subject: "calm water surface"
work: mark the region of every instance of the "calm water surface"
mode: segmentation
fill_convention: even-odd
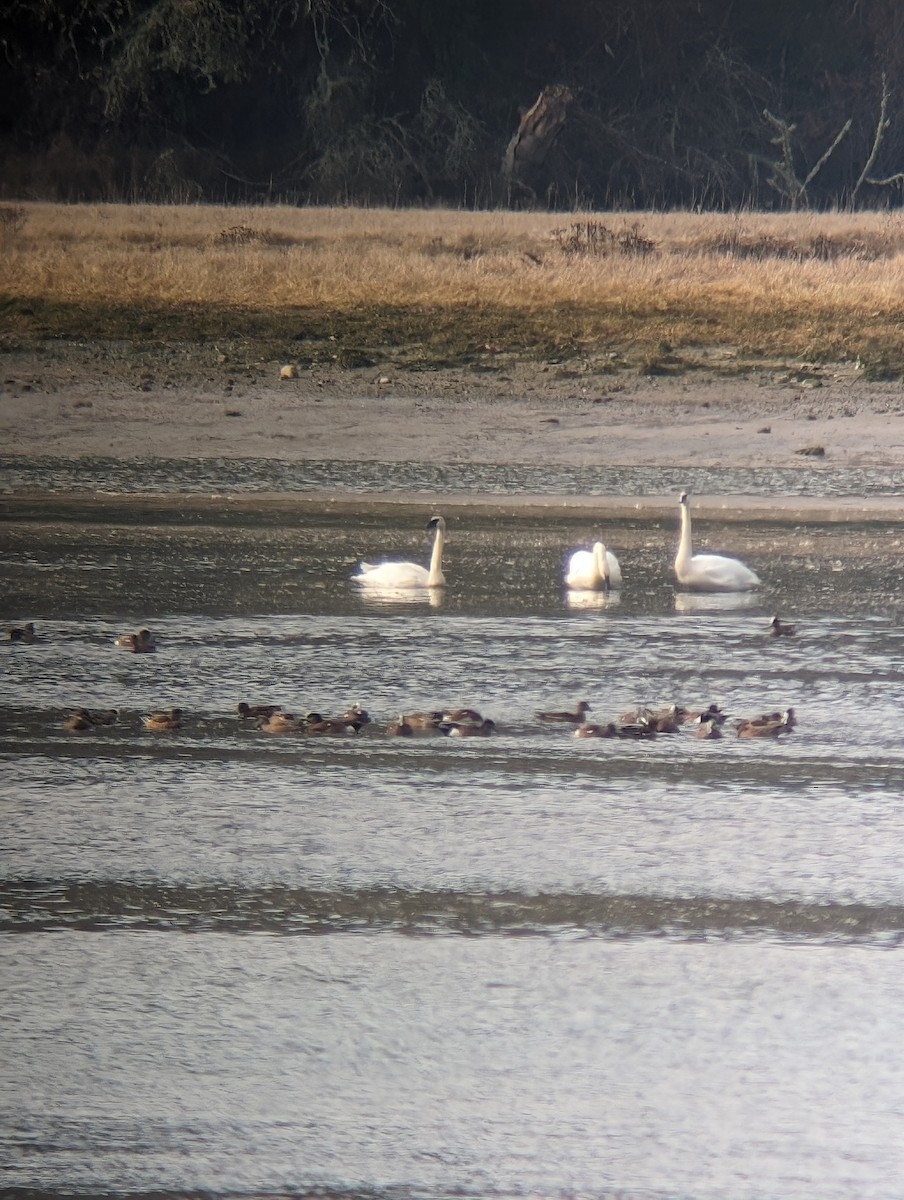
[[[899,1016],[904,979],[902,530],[896,525],[699,525],[698,543],[740,554],[766,581],[753,597],[686,597],[671,586],[674,525],[636,520],[597,530],[583,519],[451,518],[442,598],[365,597],[348,580],[362,557],[427,558],[426,517],[376,515],[363,498],[359,520],[262,507],[215,522],[188,503],[175,522],[113,499],[90,519],[59,521],[56,510],[0,525],[3,622],[36,621],[42,641],[1,646],[0,1189],[6,1194],[405,1197],[840,1198],[897,1196],[903,1172],[904,1061]],[[794,706],[800,727],[782,740],[698,742],[687,732],[649,742],[584,740],[534,719],[537,709],[573,707],[583,697],[603,722],[638,704],[720,705],[737,716]],[[235,716],[239,699],[331,713],[360,701],[375,721],[352,739],[269,738]],[[386,738],[382,728],[401,712],[446,705],[474,705],[499,723],[493,739]],[[601,533],[623,563],[620,595],[574,599],[561,590],[563,559]],[[74,705],[120,709],[119,724],[76,735],[61,726]],[[177,704],[187,713],[178,735],[144,733],[141,715]],[[146,625],[159,636],[154,656],[114,649],[114,636]],[[794,639],[765,636],[773,612],[799,624]]]

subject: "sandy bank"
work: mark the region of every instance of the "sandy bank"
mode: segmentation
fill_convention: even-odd
[[[904,470],[904,398],[898,385],[868,383],[854,369],[810,371],[802,381],[783,372],[728,379],[714,373],[656,378],[582,375],[579,370],[523,366],[491,375],[453,369],[388,377],[371,371],[309,368],[290,380],[279,379],[279,364],[266,363],[237,374],[224,367],[171,372],[144,359],[133,367],[121,357],[106,365],[75,346],[44,359],[36,354],[13,354],[5,359],[0,397],[0,430],[6,455],[67,457],[254,458],[279,460],[446,464],[550,465],[571,468],[618,466],[819,469],[866,467]],[[387,492],[394,491],[391,466],[387,468]]]

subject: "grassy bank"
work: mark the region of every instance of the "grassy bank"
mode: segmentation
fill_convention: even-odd
[[[590,361],[601,371],[681,372],[698,366],[736,372],[775,362],[856,362],[871,377],[895,377],[904,371],[904,217],[886,214],[583,215],[334,209],[20,205],[0,207],[0,300],[5,348],[38,340],[126,341],[143,346],[242,342],[255,356],[305,362],[332,361],[349,366],[389,363],[410,369],[465,365],[490,371],[507,357]]]

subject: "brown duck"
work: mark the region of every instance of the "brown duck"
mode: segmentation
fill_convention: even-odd
[[[536,719],[543,722],[556,723],[569,723],[577,726],[585,722],[586,713],[590,711],[591,705],[585,700],[581,700],[574,711],[541,711],[536,713]]]
[[[183,711],[180,707],[150,714],[144,718],[144,726],[148,731],[157,732],[168,732],[175,731],[181,728]]]

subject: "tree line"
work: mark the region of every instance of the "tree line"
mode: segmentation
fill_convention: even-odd
[[[4,0],[0,5],[0,183],[4,198],[107,201],[506,205],[558,208],[797,208],[897,206],[904,182],[904,114],[899,84],[904,77],[904,6],[897,0],[465,0]],[[513,156],[510,148],[542,96],[554,94],[567,100],[553,120],[541,125],[533,155]]]

